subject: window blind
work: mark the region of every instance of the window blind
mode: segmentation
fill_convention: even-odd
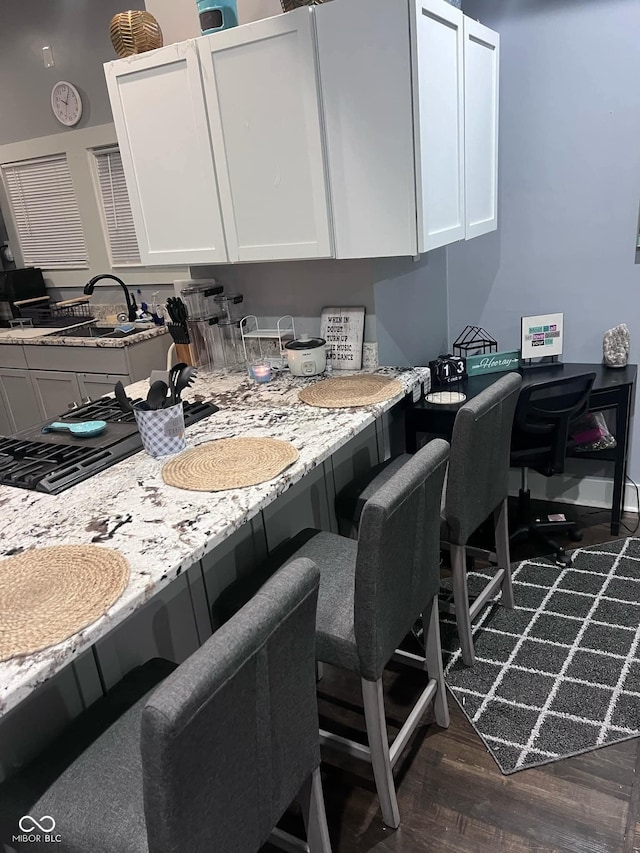
[[[98,184],[104,219],[106,235],[112,266],[140,265],[140,256],[124,174],[120,152],[116,147],[94,151],[98,180]]]
[[[33,265],[48,269],[73,269],[89,267],[88,253],[78,205],[66,155],[60,154],[2,165],[11,211],[19,242],[24,265]]]

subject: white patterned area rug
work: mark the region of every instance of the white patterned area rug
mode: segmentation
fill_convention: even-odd
[[[446,681],[450,691],[493,756],[504,775],[554,761],[640,735],[640,539],[632,537],[574,551],[573,565],[561,568],[543,557],[512,564],[516,609],[510,611],[498,605],[483,610],[473,627],[477,662],[471,669],[462,664],[457,636],[450,623],[441,625]]]

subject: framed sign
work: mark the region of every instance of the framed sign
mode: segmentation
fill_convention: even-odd
[[[539,358],[549,356],[557,356],[562,354],[563,344],[563,313],[554,313],[556,314],[539,315],[530,316],[521,318],[522,325],[521,330],[521,359]]]
[[[469,376],[479,375],[496,372],[501,372],[517,370],[520,363],[520,353],[517,351],[492,352],[494,353],[471,356],[466,359],[466,368]]]
[[[321,314],[321,335],[327,342],[326,351],[327,363],[336,369],[350,369],[359,370],[362,366],[362,352],[363,346],[365,307],[324,307]]]

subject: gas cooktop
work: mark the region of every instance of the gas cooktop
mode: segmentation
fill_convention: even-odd
[[[60,493],[141,450],[142,443],[132,412],[123,412],[114,398],[101,398],[69,411],[55,420],[73,423],[90,420],[102,420],[107,422],[107,428],[101,435],[90,438],[77,438],[68,433],[57,432],[42,434],[42,424],[20,432],[10,437],[0,437],[0,484],[54,494]],[[213,403],[183,401],[185,425],[190,426],[219,410]]]

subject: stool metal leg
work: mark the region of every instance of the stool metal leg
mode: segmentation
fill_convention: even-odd
[[[466,550],[464,546],[451,544],[451,554],[453,589],[453,593],[457,626],[463,661],[466,665],[471,666],[475,663],[475,657],[472,634],[467,582],[466,561]]]
[[[384,824],[392,828],[397,828],[400,823],[400,817],[391,765],[385,715],[382,685],[381,678],[374,682],[361,679],[365,718],[374,776]]]

